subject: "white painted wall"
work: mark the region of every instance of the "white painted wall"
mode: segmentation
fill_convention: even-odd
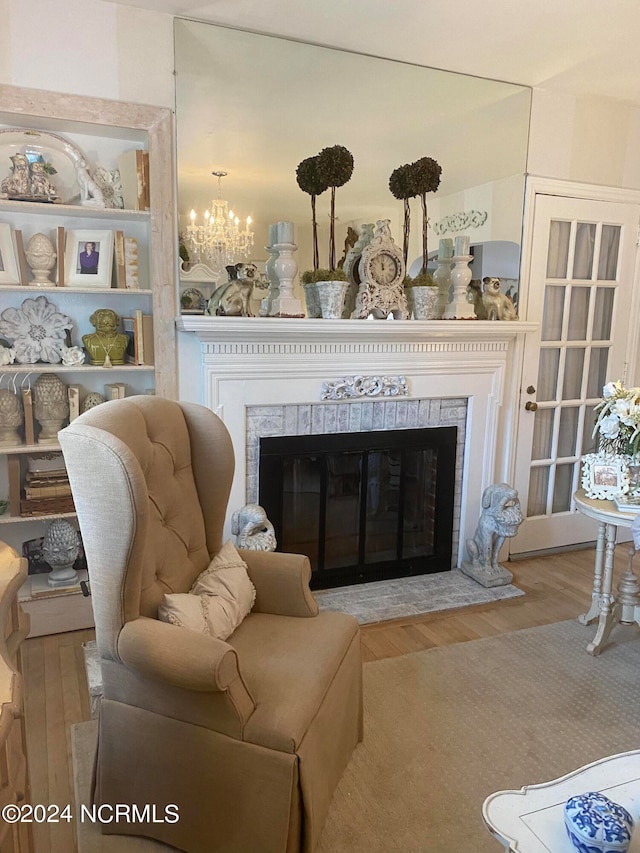
[[[534,89],[533,94],[528,160],[528,172],[534,175],[594,184],[634,189],[640,188],[640,108],[614,98],[576,96],[553,90]]]
[[[115,4],[101,0],[0,0],[0,83],[102,97],[174,108],[173,58],[173,17],[169,15]]]

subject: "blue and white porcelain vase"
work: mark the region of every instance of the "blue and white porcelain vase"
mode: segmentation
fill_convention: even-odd
[[[574,847],[581,853],[626,853],[630,845],[633,828],[633,818],[625,808],[598,792],[589,792],[569,799],[565,805],[564,814],[565,825],[569,837]]]

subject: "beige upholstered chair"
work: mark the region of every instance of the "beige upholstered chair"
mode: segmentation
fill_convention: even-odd
[[[253,610],[226,641],[157,620],[164,593],[187,592],[220,547],[234,465],[231,441],[223,422],[203,406],[141,396],[103,403],[76,419],[60,434],[87,556],[104,690],[100,714],[94,795],[96,803],[156,804],[156,817],[163,817],[165,804],[178,804],[180,819],[175,823],[105,823],[102,831],[150,836],[191,853],[310,853],[315,845],[336,785],[361,734],[361,666],[358,624],[346,614],[319,611],[308,587],[309,561],[300,555],[242,551],[258,595]]]

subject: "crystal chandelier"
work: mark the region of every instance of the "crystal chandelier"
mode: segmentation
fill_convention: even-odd
[[[221,197],[221,180],[228,174],[223,171],[215,171],[211,173],[218,178],[218,197],[211,202],[211,211],[207,210],[204,215],[204,224],[197,224],[195,210],[190,211],[190,222],[186,229],[185,244],[193,260],[208,264],[215,272],[222,272],[226,266],[237,262],[247,257],[253,245],[253,233],[250,229],[252,221],[250,216],[246,218],[246,226],[244,230],[240,230],[240,220],[228,206],[228,202]]]

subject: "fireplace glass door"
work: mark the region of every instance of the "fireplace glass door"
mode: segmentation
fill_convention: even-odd
[[[260,501],[276,529],[279,551],[307,554],[312,564],[312,588],[324,588],[451,569],[456,427],[434,428],[260,439]]]

